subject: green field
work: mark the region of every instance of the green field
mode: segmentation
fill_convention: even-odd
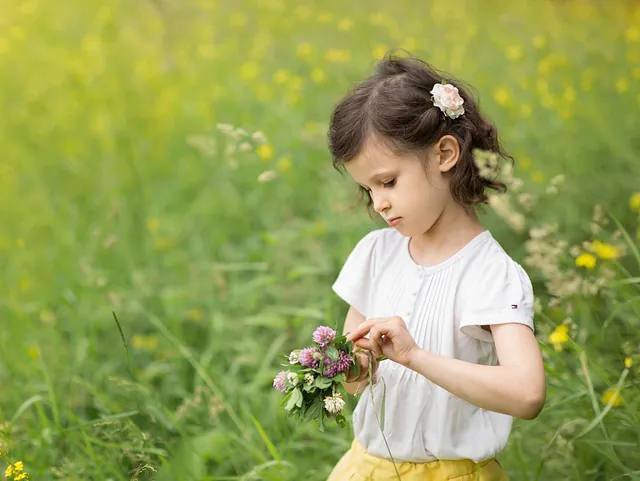
[[[510,443],[500,459],[513,480],[640,480],[640,247],[640,109],[640,6],[636,0],[600,2],[593,0],[522,2],[464,0],[337,2],[170,0],[4,0],[0,2],[0,193],[1,328],[0,333],[0,449],[6,462],[20,461],[33,480],[324,480],[350,443],[352,431],[333,427],[321,434],[315,424],[299,425],[287,419],[271,383],[280,366],[280,354],[304,345],[318,323],[341,328],[347,308],[331,291],[331,285],[350,250],[365,232],[383,226],[358,205],[356,185],[333,170],[325,139],[331,109],[354,83],[371,73],[376,59],[392,48],[403,48],[474,86],[482,108],[498,125],[504,146],[516,159],[515,180],[508,195],[482,216],[486,224],[511,255],[528,270],[540,305],[535,325],[546,364],[548,387],[547,405],[536,421],[516,421]]]

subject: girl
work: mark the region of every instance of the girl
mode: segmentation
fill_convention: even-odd
[[[459,84],[418,59],[389,56],[379,62],[376,73],[355,87],[333,111],[328,140],[336,169],[343,166],[368,197],[369,204],[390,226],[371,232],[356,244],[332,288],[350,306],[343,330],[356,345],[390,359],[374,365],[377,382],[361,396],[353,416],[355,440],[329,476],[329,481],[397,479],[395,464],[402,480],[507,480],[507,476],[495,457],[507,444],[513,418],[534,419],[542,409],[546,390],[543,363],[533,329],[534,299],[531,282],[522,267],[511,258],[479,220],[474,206],[487,203],[486,189],[505,190],[504,184],[481,177],[472,157],[474,148],[491,151],[510,159],[501,148],[495,127],[481,115],[475,101]],[[360,377],[347,379],[346,389],[353,394],[368,384],[368,357],[362,356]],[[386,394],[384,438],[376,418],[383,401]]]

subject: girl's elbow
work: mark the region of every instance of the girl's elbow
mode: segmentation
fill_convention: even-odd
[[[524,397],[523,402],[521,403],[519,411],[516,415],[519,418],[526,420],[533,420],[539,415],[543,408],[546,400],[546,389],[541,389],[530,393]]]

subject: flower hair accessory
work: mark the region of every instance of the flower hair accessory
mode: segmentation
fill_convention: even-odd
[[[443,81],[443,83],[435,84],[430,93],[432,94],[432,101],[434,102],[434,106],[438,107],[444,114],[452,119],[455,119],[464,114],[464,106],[463,108],[464,99],[460,96],[457,88],[450,84],[448,84]]]

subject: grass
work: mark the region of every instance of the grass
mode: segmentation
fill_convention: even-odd
[[[0,22],[1,109],[0,132],[4,154],[0,167],[0,269],[2,329],[0,333],[0,433],[8,461],[21,460],[33,479],[158,480],[324,479],[349,445],[351,432],[333,429],[321,435],[313,425],[293,425],[285,417],[270,383],[278,368],[278,354],[300,344],[320,322],[341,328],[346,310],[329,288],[346,256],[360,236],[375,227],[363,209],[350,209],[357,189],[332,169],[324,135],[332,107],[350,86],[372,71],[374,61],[390,48],[402,47],[475,86],[483,110],[498,124],[505,148],[517,158],[516,174],[538,202],[526,215],[527,228],[558,224],[543,250],[564,239],[570,246],[597,239],[626,249],[612,259],[597,258],[595,269],[578,268],[566,249],[549,257],[556,271],[527,263],[530,230],[516,231],[492,209],[484,215],[485,224],[531,275],[542,308],[536,320],[549,383],[547,406],[536,421],[517,421],[501,461],[514,480],[640,480],[638,383],[640,308],[637,212],[629,208],[629,197],[639,189],[640,9],[635,2],[546,1],[535,3],[447,1],[365,2],[212,1],[56,2],[4,0]],[[566,286],[571,279],[608,278],[599,293],[558,296],[550,275]],[[219,122],[266,134],[266,141],[231,138],[215,127]],[[612,220],[595,234],[592,229],[594,204],[601,205]],[[548,335],[568,318],[569,338],[553,347]],[[624,403],[609,406],[601,399],[609,388],[619,389]],[[566,180],[558,195],[546,194],[550,179],[562,173]],[[276,173],[272,181],[257,182],[264,172]],[[612,235],[621,226],[627,236]]]

